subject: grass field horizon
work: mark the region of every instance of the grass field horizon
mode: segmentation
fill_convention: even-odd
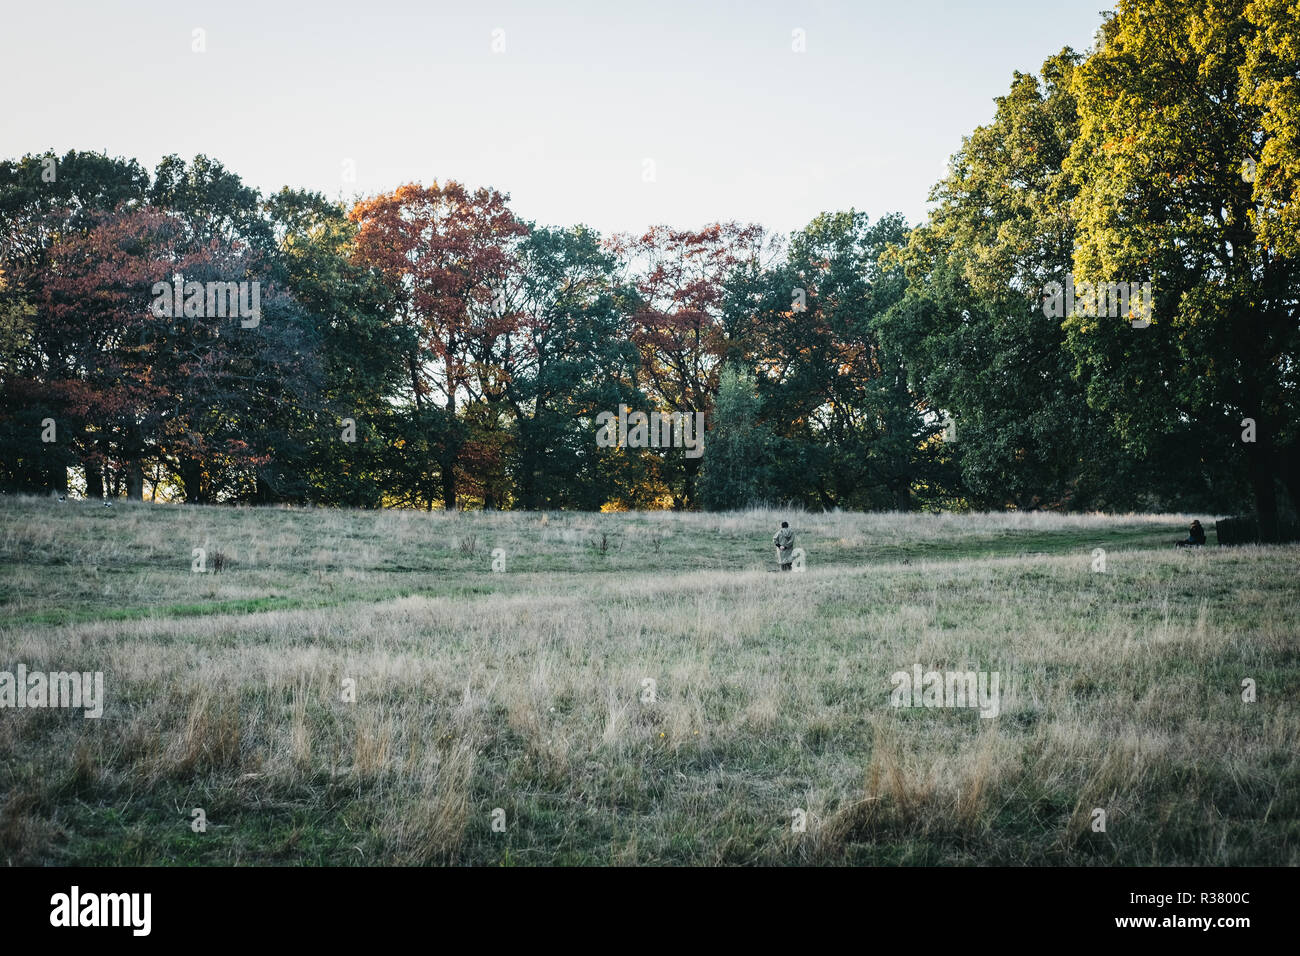
[[[809,513],[768,509],[721,513],[425,512],[95,503],[7,497],[0,502],[0,670],[103,672],[107,702],[101,719],[57,708],[0,710],[0,860],[15,865],[251,864],[797,864],[1296,865],[1300,833],[1298,545],[1220,548],[1174,549],[1192,515]],[[891,674],[922,670],[996,672],[1001,677],[998,716],[983,719],[973,708],[892,707]],[[788,519],[807,558],[804,573],[773,573],[771,534]],[[203,808],[207,832],[191,829],[193,809]],[[1243,680],[1254,681],[1259,699],[1243,701]]]

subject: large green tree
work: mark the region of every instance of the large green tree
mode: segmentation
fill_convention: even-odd
[[[882,341],[880,322],[905,292],[903,269],[882,259],[888,249],[906,240],[907,228],[900,216],[888,216],[872,224],[864,213],[824,213],[791,238],[785,258],[759,273],[739,271],[732,284],[733,342],[729,353],[742,359],[755,376],[762,403],[761,419],[771,431],[769,500],[795,500],[812,506],[908,510],[917,505],[913,492],[936,483],[941,467],[932,438],[937,427],[911,388],[901,352]]]
[[[617,284],[617,258],[605,248],[599,235],[588,228],[556,229],[535,226],[515,249],[515,267],[506,286],[505,307],[520,319],[491,360],[501,368],[503,394],[514,424],[512,475],[516,505],[529,509],[567,507],[598,509],[608,498],[617,496],[596,448],[594,418],[602,410],[617,410],[620,403],[641,404],[630,384],[639,353],[626,334],[626,318],[631,291]]]
[[[1048,282],[1065,281],[1075,236],[1070,210],[1076,189],[1061,168],[1078,131],[1077,107],[1070,84],[1080,56],[1066,50],[1046,60],[1039,75],[1015,73],[1009,92],[997,98],[994,119],[970,133],[930,198],[938,203],[928,223],[915,230],[899,255],[911,281],[906,295],[885,322],[885,338],[902,352],[930,413],[954,422],[945,440],[955,448],[967,497],[981,506],[1052,507],[1133,506],[1144,483],[1136,480],[1102,418],[1087,407],[1085,385],[1074,377],[1075,363],[1065,351],[1061,321],[1044,314],[1041,292]]]
[[[1242,82],[1254,69],[1276,74],[1276,67],[1258,61],[1261,26],[1252,20],[1246,0],[1125,0],[1105,26],[1105,44],[1074,72],[1073,83],[1081,125],[1065,166],[1079,189],[1073,205],[1077,233],[1073,259],[1076,280],[1152,284],[1154,311],[1150,327],[1134,329],[1127,317],[1077,314],[1067,319],[1068,344],[1088,382],[1089,402],[1112,418],[1130,451],[1149,456],[1161,437],[1173,431],[1196,450],[1232,449],[1249,473],[1263,538],[1276,539],[1278,517],[1277,482],[1280,478],[1300,504],[1300,461],[1297,300],[1300,262],[1284,242],[1271,247],[1260,235],[1251,163],[1266,154],[1266,169],[1284,170],[1276,120],[1266,121],[1261,99],[1272,103],[1266,87]],[[1284,222],[1294,214],[1281,190],[1270,195],[1267,215]]]
[[[285,188],[264,203],[276,238],[275,273],[304,312],[318,345],[320,384],[317,402],[294,405],[291,418],[276,425],[282,437],[274,459],[261,469],[265,485],[278,493],[333,504],[377,508],[401,483],[403,447],[415,437],[409,416],[401,414],[388,399],[398,393],[405,377],[405,359],[414,345],[412,331],[397,324],[390,291],[378,273],[353,259],[356,225],[348,219],[346,208],[317,194]]]
[[[759,503],[768,487],[767,464],[769,454],[767,430],[758,422],[760,407],[753,376],[734,366],[724,366],[720,375],[713,427],[709,433],[700,486],[700,503],[707,510],[731,510]]]

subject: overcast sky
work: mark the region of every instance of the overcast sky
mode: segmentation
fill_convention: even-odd
[[[1036,72],[1044,59],[1065,46],[1089,47],[1107,0],[991,0],[987,2],[703,2],[431,2],[412,0],[224,0],[220,2],[77,0],[0,1],[0,72],[6,88],[0,112],[0,157],[77,147],[136,157],[151,170],[162,155],[206,153],[264,192],[290,184],[349,199],[413,181],[454,180],[508,191],[517,215],[549,225],[587,224],[604,232],[639,231],[656,222],[694,228],[715,220],[758,222],[782,234],[802,226],[820,211],[856,207],[874,218],[899,210],[914,224],[925,217],[927,193],[965,133],[992,117],[993,97],[1007,91],[1013,71]],[[205,52],[193,52],[195,29],[202,29]],[[806,51],[794,52],[801,30]]]

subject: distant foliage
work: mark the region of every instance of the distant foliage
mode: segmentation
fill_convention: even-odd
[[[718,397],[715,407],[714,425],[708,440],[708,455],[701,479],[701,504],[710,510],[726,510],[746,507],[757,502],[766,488],[767,460],[770,450],[758,426],[759,404],[752,377],[732,366],[721,372]]]
[[[1059,50],[1034,74],[1015,73],[988,123],[970,132],[934,190],[928,222],[828,210],[785,238],[739,221],[603,237],[585,227],[540,227],[515,216],[508,193],[449,180],[401,185],[348,206],[296,189],[263,196],[214,159],[165,157],[151,174],[133,160],[75,151],[0,162],[0,489],[199,502],[280,502],[431,509],[729,509],[770,502],[808,510],[1194,510],[1209,515],[1254,510],[1261,540],[1277,540],[1300,506],[1300,244],[1296,239],[1300,170],[1295,65],[1300,29],[1286,0],[1168,1],[1108,13],[1094,51]],[[635,416],[703,415],[703,450],[596,440],[598,417],[623,408]],[[208,311],[186,291],[183,311],[159,316],[150,307],[158,283],[187,289],[257,282],[263,315],[253,326]],[[1064,309],[1051,289],[1149,288],[1153,312],[1140,323],[1107,309]]]

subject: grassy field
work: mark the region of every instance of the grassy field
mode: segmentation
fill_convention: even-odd
[[[107,702],[102,720],[68,709],[0,709],[0,862],[15,864],[1288,864],[1300,862],[1300,546],[1176,548],[1190,516],[731,514],[462,514],[114,505],[5,498],[0,505],[0,670],[103,671]],[[970,708],[891,707],[891,674],[921,668],[999,673],[1000,714],[987,720]],[[806,573],[772,574],[771,535],[785,516],[806,554]],[[1244,678],[1256,682],[1258,701],[1242,701]],[[207,573],[193,572],[194,548],[204,548]],[[207,832],[191,829],[193,809],[204,809]],[[1105,549],[1105,572],[1093,571],[1095,548]]]

